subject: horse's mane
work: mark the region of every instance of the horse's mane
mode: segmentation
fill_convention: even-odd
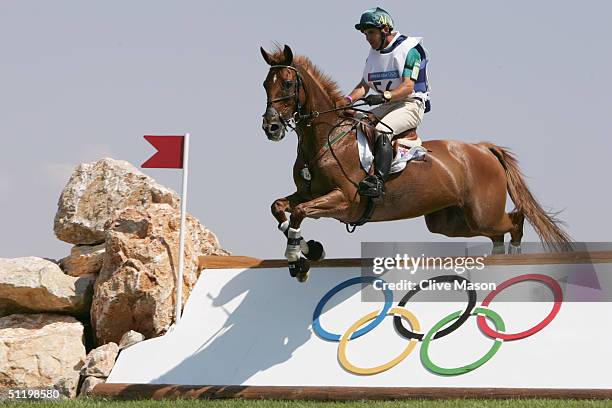
[[[311,74],[323,87],[334,103],[341,101],[343,98],[343,94],[338,85],[330,76],[326,74],[310,60],[307,56],[301,55],[296,55],[293,59],[293,63],[297,68],[301,68]],[[279,61],[284,59],[283,49],[277,44],[274,51],[271,55],[274,60]]]

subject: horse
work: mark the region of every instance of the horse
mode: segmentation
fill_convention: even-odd
[[[271,211],[280,229],[287,237],[285,256],[289,262],[290,274],[302,282],[308,278],[309,261],[320,261],[325,255],[322,244],[313,240],[305,242],[299,230],[304,218],[332,217],[348,225],[357,225],[371,206],[371,201],[358,194],[357,185],[366,174],[360,165],[353,123],[342,114],[343,96],[336,83],[305,56],[294,56],[290,47],[286,45],[270,53],[260,48],[264,60],[270,67],[263,84],[267,97],[266,111],[263,115],[262,129],[270,141],[281,141],[289,127],[296,131],[298,141],[298,152],[293,168],[293,175],[296,191],[272,202]],[[382,201],[373,208],[368,221],[377,222],[424,217],[428,231],[451,237],[467,237],[484,236],[491,239],[494,250],[504,247],[504,235],[509,232],[511,247],[520,249],[525,218],[532,224],[543,243],[554,246],[570,244],[570,236],[558,226],[561,222],[554,213],[546,212],[532,194],[525,181],[516,157],[509,149],[489,142],[469,143],[453,140],[429,140],[422,143],[428,151],[425,161],[412,161],[401,173],[392,175],[386,180],[386,193]],[[516,208],[507,214],[505,208],[507,192]]]

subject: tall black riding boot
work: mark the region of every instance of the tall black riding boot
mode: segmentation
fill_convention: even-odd
[[[375,145],[374,162],[375,170],[374,175],[367,175],[359,184],[358,191],[361,196],[370,197],[379,202],[383,200],[385,192],[384,185],[389,173],[393,156],[393,152],[391,144],[387,136],[377,131],[377,137]]]

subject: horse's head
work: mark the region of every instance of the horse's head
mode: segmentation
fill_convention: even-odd
[[[276,141],[280,141],[285,135],[286,128],[291,120],[294,119],[296,114],[300,116],[304,98],[302,79],[296,68],[292,66],[293,60],[293,54],[289,46],[285,46],[283,51],[271,55],[262,48],[260,48],[263,58],[270,67],[268,74],[263,84],[266,91],[267,99],[267,106],[263,118],[262,128],[269,140]]]

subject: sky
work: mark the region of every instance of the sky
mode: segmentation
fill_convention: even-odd
[[[359,81],[369,46],[354,26],[363,10],[378,5],[390,12],[400,33],[423,37],[431,56],[428,72],[432,89],[432,109],[419,129],[422,139],[455,139],[470,142],[488,141],[511,148],[518,156],[530,187],[545,208],[559,210],[571,236],[578,241],[610,241],[611,219],[608,209],[612,200],[608,179],[611,171],[610,115],[612,108],[611,4],[599,1],[498,2],[469,0],[460,2],[272,1],[247,2],[161,1],[107,1],[103,2],[3,0],[0,4],[0,227],[0,257],[38,256],[58,259],[68,255],[71,246],[56,239],[53,233],[53,220],[61,192],[77,164],[109,157],[128,161],[138,167],[155,151],[142,137],[146,134],[191,134],[188,210],[219,237],[222,246],[236,254],[265,258],[281,258],[286,243],[269,211],[271,202],[294,191],[291,172],[297,142],[294,132],[278,143],[268,141],[260,126],[266,98],[262,83],[269,69],[259,54],[260,45],[270,50],[275,42],[290,45],[294,53],[306,55],[348,93]],[[323,241],[328,257],[359,257],[361,241],[446,241],[445,237],[428,232],[422,217],[410,220],[368,224],[349,235],[342,224],[332,219],[306,220],[302,225],[303,237]],[[175,191],[181,191],[181,171],[148,169],[144,172]],[[530,226],[523,240],[538,240]]]

